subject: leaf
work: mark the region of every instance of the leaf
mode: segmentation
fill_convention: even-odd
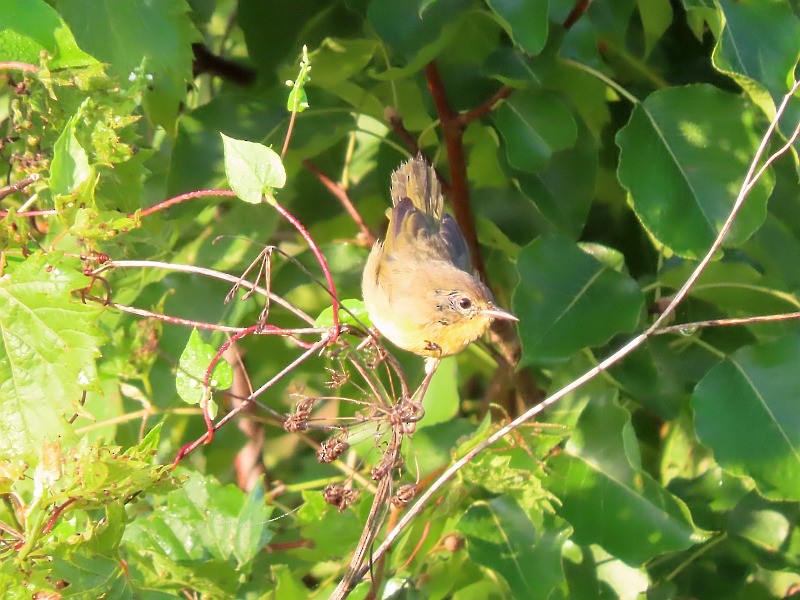
[[[204,343],[195,327],[192,331],[179,360],[179,365],[176,377],[176,388],[181,398],[188,404],[197,404],[202,401],[204,394],[203,382],[208,368],[216,354],[216,350],[211,345]],[[214,367],[209,382],[210,388],[226,389],[231,386],[233,378],[233,370],[225,359],[220,358]]]
[[[122,3],[111,0],[59,0],[59,11],[71,28],[80,45],[100,60],[109,64],[109,72],[123,81],[140,76],[146,80],[145,106],[151,119],[171,132],[178,114],[179,105],[185,98],[187,84],[191,81],[193,56],[191,44],[199,40],[199,36],[188,15],[189,7],[184,0],[160,0],[156,3],[145,0],[130,0]]]
[[[89,164],[87,153],[75,137],[75,128],[78,116],[72,117],[54,145],[50,173],[50,187],[55,194],[67,195],[77,191],[77,188],[91,176],[92,170]]]
[[[45,51],[54,58],[47,65],[54,69],[85,66],[98,62],[80,49],[76,43],[72,33],[60,15],[43,0],[3,0],[0,10],[0,54],[4,61],[18,61],[36,65],[40,63],[39,52]]]
[[[190,472],[188,479],[182,488],[172,492],[165,497],[165,501],[147,517],[138,519],[126,529],[125,538],[139,547],[141,551],[164,555],[175,561],[199,561],[211,558],[224,561],[244,573],[248,573],[254,559],[271,537],[268,518],[273,509],[265,504],[260,485],[255,485],[253,493],[247,494],[230,484],[223,486],[212,477]]]
[[[740,98],[707,85],[657,90],[635,108],[627,125],[618,132],[616,140],[620,150],[619,179],[631,195],[634,210],[644,226],[657,240],[682,257],[695,258],[701,257],[715,238],[733,206],[739,187],[759,143],[751,124],[754,120],[753,109]],[[726,245],[741,245],[763,222],[766,215],[766,203],[775,181],[768,171],[749,194],[726,239]]]
[[[372,326],[371,321],[364,305],[363,300],[357,299],[345,299],[340,302],[342,308],[339,309],[339,320],[340,324],[350,324],[358,326]],[[319,314],[314,323],[314,328],[333,327],[333,309],[330,305]]]
[[[86,286],[89,280],[68,262],[58,261],[54,254],[46,256],[37,253],[29,257],[0,280],[0,457],[32,460],[39,452],[43,441],[69,435],[71,430],[66,419],[76,412],[83,391],[95,387],[97,376],[95,362],[103,338],[97,326],[98,309],[81,303],[71,297],[71,290]]]
[[[458,391],[458,367],[455,357],[447,357],[442,360],[431,380],[423,402],[425,413],[424,417],[417,425],[417,430],[441,423],[448,422],[457,415],[460,404],[460,397]]]
[[[607,267],[564,238],[548,236],[539,238],[520,251],[517,265],[520,281],[514,293],[512,304],[514,313],[520,318],[520,335],[523,347],[522,364],[550,364],[563,361],[582,348],[604,344],[616,333],[632,331],[639,321],[643,298],[636,283],[628,276]]]
[[[554,152],[571,147],[577,139],[577,127],[571,112],[559,98],[549,93],[538,91],[527,91],[514,94],[500,105],[494,113],[494,121],[505,143],[506,154],[509,162],[514,168],[532,173],[543,170],[548,164]]]
[[[669,0],[637,0],[637,6],[642,23],[645,39],[645,57],[649,56],[654,46],[660,39],[672,22],[673,12]]]
[[[508,173],[525,197],[529,199],[549,222],[561,233],[576,238],[580,235],[586,223],[594,196],[598,167],[597,149],[591,136],[586,128],[581,125],[576,146],[554,153],[547,167],[536,173],[517,171]]]
[[[787,336],[775,341],[742,348],[712,369],[697,386],[692,399],[697,435],[701,442],[712,450],[717,461],[724,469],[735,476],[752,478],[761,493],[772,499],[799,500],[800,493],[800,417],[795,400],[797,387],[800,383],[800,371],[797,366],[800,355],[800,337]]]
[[[261,144],[230,138],[220,133],[223,139],[225,170],[229,184],[239,197],[246,202],[254,204],[260,203],[263,196],[271,196],[273,188],[282,188],[286,182],[286,174],[280,156],[270,148]]]
[[[537,530],[527,515],[512,498],[500,496],[490,501],[475,502],[458,522],[457,528],[466,538],[469,556],[475,562],[493,570],[505,578],[514,598],[547,598],[553,588],[563,580],[563,573],[561,569],[561,550],[564,540],[562,535],[544,535]]]
[[[733,78],[765,113],[770,118],[774,117],[776,110],[776,101],[788,92],[800,54],[800,21],[786,0],[733,1],[729,0],[719,0],[718,4],[724,17],[724,26],[718,38],[712,57],[713,64],[717,69]]]
[[[498,21],[514,42],[518,46],[531,55],[536,55],[544,48],[548,30],[548,0],[489,0],[488,4],[497,17]]]
[[[586,406],[571,437],[563,450],[548,461],[550,476],[543,481],[545,485],[563,503],[556,511],[574,527],[574,541],[580,544],[598,544],[612,555],[631,565],[640,565],[660,554],[685,549],[706,539],[706,534],[696,528],[684,503],[662,487],[641,469],[637,443],[628,412],[612,402],[593,401]]]

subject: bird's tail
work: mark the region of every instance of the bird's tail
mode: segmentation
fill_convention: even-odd
[[[439,181],[434,168],[428,163],[422,155],[419,154],[398,167],[391,176],[391,193],[393,206],[397,206],[399,202],[405,198],[409,198],[415,207],[438,220],[442,218],[443,206],[443,199]]]

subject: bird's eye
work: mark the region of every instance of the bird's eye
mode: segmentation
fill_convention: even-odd
[[[472,307],[472,300],[466,297],[462,297],[459,301],[458,303],[460,308],[464,310],[467,310]]]

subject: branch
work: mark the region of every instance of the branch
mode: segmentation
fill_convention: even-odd
[[[323,184],[340,203],[359,228],[363,236],[370,246],[374,244],[377,238],[365,223],[350,199],[346,190],[339,184],[328,178],[312,161],[305,159],[302,164],[308,170]]]
[[[463,128],[471,123],[479,119],[490,112],[494,108],[497,103],[511,95],[514,91],[514,88],[507,86],[503,86],[496,91],[490,98],[480,105],[459,115],[458,120]]]
[[[16,192],[21,190],[40,179],[40,175],[36,173],[33,174],[0,189],[0,200]]]
[[[575,4],[562,25],[565,30],[569,30],[587,11],[591,4],[591,0],[576,0]]]
[[[687,323],[663,327],[653,332],[653,335],[659,335],[675,333],[684,333],[698,329],[713,327],[734,326],[778,322],[790,320],[800,319],[800,312],[794,312],[790,313],[786,313],[738,318],[717,319]]]
[[[17,70],[25,72],[35,72],[39,70],[39,67],[35,65],[22,62],[14,61],[5,61],[0,63],[0,70]]]
[[[465,156],[462,137],[463,127],[458,115],[451,109],[441,77],[436,63],[432,61],[423,70],[440,120],[443,137],[446,145],[450,172],[450,199],[456,219],[464,235],[470,250],[473,267],[483,280],[487,281],[485,267],[480,250],[470,203]]]

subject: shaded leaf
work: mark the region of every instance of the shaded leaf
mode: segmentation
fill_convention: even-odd
[[[800,357],[800,337],[787,336],[776,341],[742,348],[710,371],[698,385],[691,401],[695,412],[695,425],[700,441],[711,449],[719,465],[735,476],[752,478],[761,493],[772,499],[800,500],[800,414],[795,403],[796,391],[800,385],[800,371],[796,368]]]
[[[474,503],[459,521],[457,527],[466,538],[469,555],[474,562],[489,568],[501,575],[507,582],[515,598],[546,598],[554,587],[564,578],[561,568],[561,547],[564,541],[563,536],[552,532],[542,535],[535,527],[526,514],[513,499],[501,496],[487,502],[483,501]]]
[[[574,527],[574,540],[581,544],[598,544],[611,554],[629,564],[640,565],[657,555],[687,548],[704,540],[707,535],[695,527],[685,504],[662,487],[641,469],[635,437],[628,412],[611,402],[590,402],[584,410],[573,433],[564,450],[547,461],[552,473],[544,482],[563,504],[556,511]]]
[[[543,48],[547,39],[548,25],[548,0],[490,0],[488,4],[497,16],[499,22],[515,43],[530,55],[537,55]]]
[[[199,37],[188,16],[188,6],[184,0],[161,0],[157,2],[134,0],[119,2],[112,0],[59,0],[58,5],[61,14],[70,26],[81,46],[100,60],[109,64],[110,72],[124,82],[137,73],[147,81],[148,89],[145,95],[145,105],[152,120],[172,132],[180,103],[185,97],[187,84],[192,78],[192,45]]]
[[[504,141],[508,161],[514,168],[533,173],[540,171],[547,166],[554,152],[571,147],[577,139],[577,128],[574,118],[565,104],[557,97],[551,94],[539,91],[517,92],[500,105],[493,115],[497,127]]]
[[[53,157],[50,170],[50,187],[55,194],[70,194],[76,191],[78,187],[90,177],[92,172],[85,149],[80,144],[75,136],[76,115],[69,121],[67,126],[57,140],[53,149]]]
[[[523,345],[523,364],[546,364],[564,360],[584,347],[605,344],[614,334],[633,330],[638,323],[643,302],[643,297],[636,283],[626,275],[609,268],[576,247],[573,243],[558,237],[541,237],[520,251],[517,264],[520,280],[513,297],[513,311],[520,319],[520,334]]]
[[[719,0],[718,4],[724,18],[724,24],[712,56],[713,63],[716,68],[732,77],[770,118],[774,117],[776,101],[788,92],[800,54],[800,21],[785,0],[734,1],[728,0]]]

